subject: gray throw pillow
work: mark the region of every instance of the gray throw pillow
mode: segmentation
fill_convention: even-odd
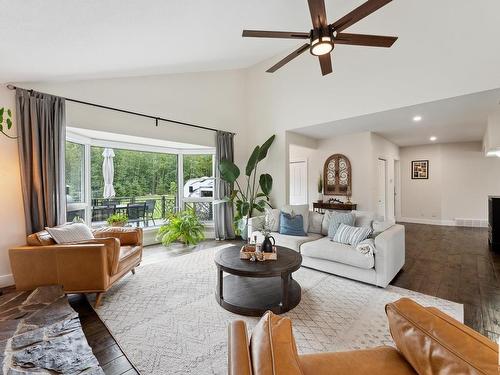
[[[331,217],[329,225],[328,234],[329,239],[333,239],[341,223],[350,226],[354,226],[355,218],[354,214],[350,213],[342,213],[340,214],[336,214]]]

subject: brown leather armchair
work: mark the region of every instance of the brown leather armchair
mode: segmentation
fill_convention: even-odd
[[[95,239],[67,244],[57,244],[46,230],[27,236],[27,246],[16,247],[9,250],[9,256],[13,275],[17,290],[31,290],[44,285],[62,285],[65,293],[97,293],[95,304],[97,308],[101,302],[103,294],[118,280],[130,271],[135,274],[135,269],[140,263],[142,259],[143,243],[143,233],[141,228],[115,227],[107,227],[94,230]]]
[[[298,355],[289,318],[277,316],[268,311],[254,329],[249,342],[245,322],[235,321],[229,325],[228,375],[372,375],[376,374],[393,375],[450,375],[454,374],[467,375],[496,375],[500,373],[498,350],[498,345],[466,326],[434,308],[426,308],[409,299],[404,298],[386,306],[386,311],[392,336],[397,348],[387,346],[347,352],[325,353]]]

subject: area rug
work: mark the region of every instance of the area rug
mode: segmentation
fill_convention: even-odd
[[[139,267],[135,276],[127,276],[117,283],[104,297],[102,306],[97,311],[102,320],[106,323],[124,350],[142,374],[227,374],[227,327],[229,322],[235,319],[244,319],[250,331],[259,319],[244,317],[228,312],[218,305],[215,299],[216,268],[213,260],[216,252],[227,245],[190,254]],[[434,306],[463,322],[463,305],[392,286],[384,289],[301,267],[293,276],[302,286],[302,299],[299,305],[285,315],[291,317],[299,352],[304,353],[349,350],[384,345],[393,345],[384,310],[385,304],[406,296],[426,306]]]

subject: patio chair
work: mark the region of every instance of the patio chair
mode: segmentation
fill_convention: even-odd
[[[141,221],[145,223],[146,203],[137,204],[133,203],[129,203],[128,205],[127,203],[127,210],[128,222],[131,223],[136,223],[136,224],[138,228]]]
[[[113,214],[115,210],[114,206],[93,206],[92,209],[92,222],[101,222],[106,221],[109,217],[109,216]]]
[[[154,199],[149,199],[145,201],[146,209],[145,216],[146,214],[146,226],[150,225],[149,224],[149,220],[151,219],[152,220],[154,225],[156,226],[156,224],[154,218],[154,213],[156,204],[156,200]]]

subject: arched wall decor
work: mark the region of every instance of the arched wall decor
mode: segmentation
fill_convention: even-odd
[[[351,196],[352,192],[352,174],[350,161],[344,154],[333,154],[325,161],[323,174],[324,188],[324,194],[328,195]]]

